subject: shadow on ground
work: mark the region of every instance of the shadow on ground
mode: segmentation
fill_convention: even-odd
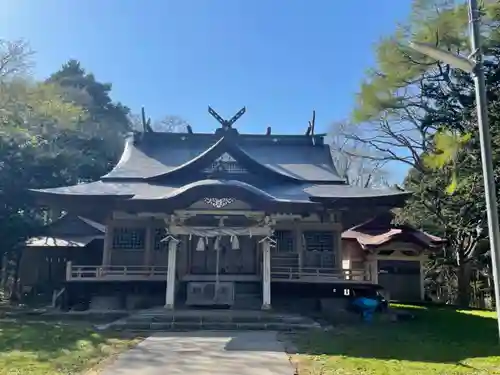
[[[0,373],[7,368],[21,371],[31,369],[43,368],[52,369],[62,369],[66,371],[74,371],[86,368],[110,354],[127,348],[134,338],[140,336],[115,332],[96,333],[89,325],[81,324],[70,324],[39,322],[28,322],[21,319],[10,321],[0,321]]]
[[[465,359],[494,356],[500,356],[500,345],[498,345],[496,320],[490,316],[480,316],[447,309],[421,309],[415,311],[415,319],[411,321],[393,323],[387,322],[359,323],[342,326],[336,326],[329,332],[317,331],[290,337],[300,354],[341,356],[378,359],[460,364]]]

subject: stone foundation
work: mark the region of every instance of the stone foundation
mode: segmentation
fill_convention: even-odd
[[[120,298],[117,296],[93,296],[90,303],[89,309],[96,311],[104,311],[119,310],[122,308]]]

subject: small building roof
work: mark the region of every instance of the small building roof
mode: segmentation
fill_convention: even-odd
[[[395,215],[389,212],[379,216],[347,230],[342,233],[342,239],[355,240],[365,249],[370,248],[376,248],[385,245],[390,242],[396,240],[402,240],[414,242],[426,248],[438,248],[445,244],[447,240],[416,229],[408,225],[396,225],[391,223]]]
[[[49,236],[34,237],[27,240],[25,245],[28,247],[84,247],[94,240],[97,239],[102,239],[103,235],[99,236],[85,236],[73,237],[63,236],[59,237]]]
[[[90,219],[71,214],[66,214],[48,225],[44,227],[43,234],[28,239],[24,244],[29,247],[84,247],[92,241],[96,239],[104,239],[105,226]]]

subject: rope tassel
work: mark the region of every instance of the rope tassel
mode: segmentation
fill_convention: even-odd
[[[205,250],[205,242],[203,237],[199,237],[199,239],[197,243],[196,250],[197,251],[201,252]]]
[[[231,239],[231,246],[233,250],[239,250],[240,248],[240,246],[238,236],[232,236]]]

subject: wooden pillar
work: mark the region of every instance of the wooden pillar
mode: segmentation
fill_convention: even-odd
[[[370,262],[371,278],[372,283],[377,284],[378,284],[378,271],[379,273],[378,266],[378,260],[375,256]]]
[[[113,236],[114,226],[111,220],[108,220],[105,230],[103,249],[103,253],[102,266],[106,266],[110,265],[111,261],[111,256],[113,241]]]
[[[341,264],[342,264],[343,257],[342,238],[342,229],[341,224],[335,224],[335,230],[334,228],[335,234],[334,236],[335,240],[335,244],[334,244],[337,250],[336,251],[336,256],[334,261],[338,264],[333,265],[334,268],[338,268],[339,259]],[[350,267],[350,260],[351,260],[349,255],[349,269]]]
[[[295,249],[298,255],[298,268],[299,275],[301,274],[303,266],[304,261],[303,256],[303,250],[304,248],[303,243],[302,232],[297,222],[295,222],[294,225],[294,243]]]
[[[365,281],[369,281],[372,283],[377,284],[378,282],[378,262],[376,258],[376,255],[372,254],[370,254],[365,256],[364,261],[365,276],[367,280]]]
[[[72,262],[70,261],[69,260],[66,264],[66,281],[70,281],[72,277]]]
[[[344,257],[342,245],[342,222],[340,217],[341,213],[340,211],[331,211],[329,215],[330,222],[332,223],[334,234],[334,239],[333,248],[335,253],[334,260],[335,264],[332,265],[333,268],[340,268],[344,269],[343,261]]]
[[[350,280],[351,278],[351,271],[352,267],[351,256],[351,248],[346,246],[346,249],[342,248],[342,244],[341,246],[341,252],[340,250],[341,258],[341,264],[343,272],[343,276],[346,280]],[[341,233],[338,233],[339,238],[340,237]]]
[[[168,254],[167,277],[166,288],[165,309],[174,309],[175,299],[175,292],[176,270],[176,258],[177,248],[179,240],[171,236],[169,240],[168,247]]]
[[[151,264],[151,260],[154,246],[155,234],[155,228],[151,225],[146,226],[145,241],[144,263],[145,266],[150,266]]]
[[[268,239],[266,239],[262,242],[263,258],[263,300],[262,309],[266,310],[271,308],[271,266],[270,268],[271,258],[270,243]]]

